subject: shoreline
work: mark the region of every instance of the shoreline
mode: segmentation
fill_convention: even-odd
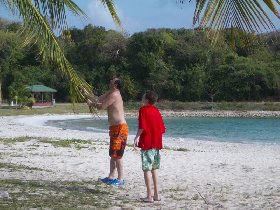
[[[108,131],[98,131],[94,129],[73,129],[68,127],[66,128],[58,126],[52,125],[48,122],[55,121],[60,121],[82,119],[88,119],[92,118],[92,114],[74,114],[55,114],[33,115],[5,116],[0,116],[0,138],[5,138],[32,137],[58,139],[64,140],[75,139],[90,140],[95,138],[109,140]],[[201,142],[212,144],[242,144],[240,145],[249,144],[257,144],[280,145],[280,142],[260,141],[230,141],[220,140],[200,139],[196,139],[191,137],[173,136],[169,136],[163,135],[163,143],[169,147],[173,148],[175,144],[183,146],[191,142],[195,142],[197,144]],[[163,117],[179,117],[216,118],[238,118],[239,115],[234,117],[224,117],[224,115],[220,114],[219,117],[216,115],[210,115],[210,113],[200,112],[199,115],[189,115],[189,113],[184,112],[162,112]],[[128,144],[133,144],[133,140],[135,135],[134,133],[128,136]],[[125,118],[132,118],[137,117],[136,113],[128,113]],[[103,114],[98,117],[96,115],[94,119],[107,119],[107,116]],[[266,112],[266,115],[262,115],[262,117],[251,117],[255,119],[260,118],[266,118],[263,116],[268,116]],[[36,130],[41,130],[46,131],[40,133]],[[2,132],[3,128],[8,132]],[[14,132],[10,132],[12,130],[17,130]],[[1,119],[5,119],[1,123]],[[189,112],[192,114],[195,114],[193,112]]]
[[[189,109],[180,110],[172,109],[164,109],[159,108],[163,116],[168,117],[200,117],[204,118],[208,117],[219,118],[280,118],[280,111],[268,111],[260,109],[258,110],[253,109],[244,110],[212,109],[201,109],[193,107]],[[51,108],[45,108],[26,110],[11,110],[7,109],[1,110],[0,108],[0,116],[27,116],[40,115],[44,116],[53,115],[88,115],[93,116],[88,111],[87,105],[83,104],[79,104],[78,108],[74,113],[70,104],[59,104],[55,107]],[[125,112],[126,117],[138,117],[138,109],[127,109],[126,107]],[[97,115],[103,116],[107,116],[107,113],[104,111],[98,111]]]
[[[19,180],[25,183],[39,183],[45,189],[41,189],[36,193],[44,195],[51,195],[50,182],[60,185],[69,185],[69,187],[55,188],[60,196],[64,196],[68,189],[73,181],[83,185],[83,196],[92,197],[91,190],[100,189],[106,192],[117,191],[108,195],[100,193],[102,200],[110,201],[106,209],[118,209],[122,208],[133,209],[238,209],[280,209],[279,199],[280,195],[280,144],[257,143],[259,144],[203,141],[191,139],[187,140],[163,137],[164,148],[161,152],[162,160],[159,175],[162,201],[154,204],[147,204],[140,202],[139,198],[145,196],[145,188],[139,150],[135,151],[131,146],[134,136],[129,136],[128,143],[124,157],[126,186],[119,188],[98,184],[97,179],[108,175],[109,163],[108,151],[109,143],[109,138],[107,134],[58,128],[44,125],[46,120],[60,119],[64,120],[88,117],[92,115],[72,115],[11,116],[0,117],[0,180],[2,184],[8,182],[3,188],[14,197],[18,191],[20,195],[19,200],[25,195],[30,197],[33,204],[34,189],[30,191],[22,191],[16,186],[9,184],[9,180]],[[90,207],[81,205],[80,209],[95,209],[94,205]],[[201,196],[206,199],[207,203]]]
[[[230,111],[224,110],[214,111],[216,110],[211,111],[203,110],[204,111],[198,110],[190,110],[178,111],[166,110],[162,110],[161,113],[164,117],[200,117],[205,118],[209,117],[218,118],[280,118],[280,111]],[[126,116],[132,117],[136,117],[138,113],[139,112],[128,112],[127,111]]]

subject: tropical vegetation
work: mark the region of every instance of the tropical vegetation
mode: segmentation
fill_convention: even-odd
[[[112,75],[116,75],[124,80],[126,85],[123,91],[125,100],[138,100],[143,92],[147,89],[155,89],[163,100],[194,101],[272,101],[279,100],[280,94],[280,32],[265,33],[257,35],[246,33],[247,39],[243,39],[244,34],[238,29],[234,29],[237,35],[233,41],[231,37],[232,29],[223,30],[215,46],[211,46],[211,40],[205,31],[186,29],[151,29],[128,36],[116,31],[89,25],[82,29],[74,28],[69,31],[72,39],[59,38],[59,44],[63,47],[66,57],[77,71],[77,75],[93,87],[97,94],[103,93],[108,87],[108,82]],[[3,98],[10,100],[17,94],[24,94],[24,85],[43,84],[59,90],[56,96],[58,101],[70,101],[69,87],[71,83],[61,77],[58,67],[50,62],[44,62],[38,57],[39,45],[34,45],[22,49],[19,44],[20,38],[16,35],[17,27],[22,27],[14,23],[10,23],[3,20],[0,24],[0,66],[3,84],[2,86]]]
[[[0,0],[0,2],[4,5],[16,16],[20,17],[23,22],[23,27],[21,27],[21,35],[25,36],[24,46],[36,44],[37,50],[43,61],[51,63],[52,69],[58,69],[63,76],[67,79],[71,97],[73,102],[82,98],[79,90],[81,86],[90,89],[90,85],[76,72],[70,62],[65,56],[63,49],[59,43],[56,34],[65,39],[70,35],[67,32],[67,12],[71,12],[72,14],[86,16],[84,12],[71,0],[54,0],[50,1],[46,0]],[[279,15],[274,2],[271,0],[265,0],[261,1],[257,0],[236,1],[214,0],[196,0],[196,8],[194,12],[194,24],[198,23],[200,28],[208,27],[213,30],[214,35],[211,40],[217,40],[220,29],[237,28],[247,32],[258,32],[262,31],[261,26],[266,29],[274,26],[260,2],[263,2],[278,18]],[[108,9],[116,23],[121,27],[121,22],[116,12],[113,0],[98,0]],[[179,0],[183,4],[186,0]],[[276,1],[276,4],[280,5],[280,1]],[[154,67],[158,69],[159,67]]]

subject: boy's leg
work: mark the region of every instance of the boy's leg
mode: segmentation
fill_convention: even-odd
[[[153,201],[153,199],[151,189],[151,171],[144,171],[144,177],[147,190],[147,197],[145,198],[146,200],[144,201]]]
[[[120,159],[116,159],[116,165],[118,173],[118,178],[116,179],[120,180],[123,180],[124,178],[124,168],[123,159],[122,158]]]
[[[159,193],[158,178],[158,170],[156,169],[157,170],[152,170],[152,175],[154,186],[154,200],[159,201],[160,199]]]
[[[160,167],[161,158],[160,153],[158,149],[154,150],[155,153],[154,154],[154,160],[152,168],[152,174],[154,186],[154,199],[155,201],[159,201],[161,200],[159,195],[159,191],[158,176],[158,170]]]
[[[110,179],[114,179],[115,172],[116,168],[116,159],[112,158],[110,160],[110,172],[108,178]]]

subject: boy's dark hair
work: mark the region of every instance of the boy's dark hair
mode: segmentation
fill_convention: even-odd
[[[120,79],[116,79],[114,83],[117,89],[120,90],[123,88],[124,84],[124,82]]]
[[[157,102],[158,98],[158,96],[156,92],[154,91],[148,90],[147,92],[146,90],[145,96],[145,100],[146,98],[149,102],[148,103],[152,105],[156,103],[154,102]]]

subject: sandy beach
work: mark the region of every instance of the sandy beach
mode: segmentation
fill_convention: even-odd
[[[107,176],[109,167],[108,146],[109,139],[107,134],[57,128],[44,125],[47,120],[56,120],[75,119],[89,117],[89,115],[43,115],[39,116],[24,116],[0,117],[0,164],[14,166],[14,170],[6,167],[0,167],[0,181],[11,180],[35,181],[40,183],[79,182],[87,183],[84,187],[85,193],[98,188],[103,192],[101,202],[109,200],[108,205],[101,208],[116,209],[280,209],[280,144],[257,143],[249,144],[201,141],[170,138],[164,138],[165,149],[162,150],[162,165],[159,176],[161,185],[162,201],[151,204],[140,203],[139,198],[145,196],[145,189],[140,158],[140,151],[134,151],[131,146],[127,147],[124,158],[125,164],[126,186],[118,188],[95,182],[100,177]],[[99,209],[95,204],[85,206],[78,202],[75,208],[88,209]],[[16,190],[8,190],[0,185],[0,191],[7,191],[11,200]],[[129,136],[128,144],[132,144],[133,136]],[[0,204],[5,201],[0,197]],[[114,191],[107,195],[106,191]],[[63,141],[69,143],[63,146]],[[24,140],[19,139],[24,136]]]

